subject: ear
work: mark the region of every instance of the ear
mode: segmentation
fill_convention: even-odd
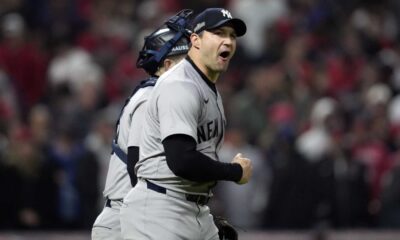
[[[165,70],[166,71],[174,65],[174,61],[170,59],[168,59],[168,58],[164,60],[163,66]]]
[[[195,33],[193,33],[192,35],[191,33],[190,39],[192,46],[193,47],[197,49],[201,48],[200,47],[201,40],[199,35]]]

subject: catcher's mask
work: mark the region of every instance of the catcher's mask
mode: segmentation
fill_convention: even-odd
[[[166,21],[162,27],[145,37],[145,42],[143,47],[139,54],[136,64],[137,68],[143,68],[148,73],[153,76],[157,71],[160,65],[165,59],[168,56],[183,54],[187,53],[189,49],[189,39],[191,32],[188,25],[189,17],[193,12],[191,9],[186,9],[181,11],[177,14]]]

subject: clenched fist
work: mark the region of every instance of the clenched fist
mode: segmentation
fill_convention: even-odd
[[[252,164],[250,159],[243,157],[241,153],[238,153],[233,159],[231,163],[235,163],[239,164],[242,168],[242,176],[239,182],[236,183],[240,184],[244,184],[248,182],[252,174]]]

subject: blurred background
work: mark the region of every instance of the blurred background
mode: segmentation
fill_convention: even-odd
[[[238,48],[228,70],[217,83],[223,97],[228,124],[220,159],[229,162],[238,151],[253,160],[254,172],[252,181],[244,186],[224,182],[217,185],[211,207],[213,214],[225,216],[250,239],[306,239],[327,239],[325,232],[347,232],[353,237],[338,234],[335,239],[353,239],[365,230],[369,232],[362,239],[400,239],[400,114],[400,1],[394,0],[155,0],[1,0],[0,9],[0,239],[11,239],[20,233],[28,239],[34,233],[40,233],[38,239],[56,238],[49,232],[60,231],[70,239],[89,239],[91,226],[104,204],[102,196],[116,120],[125,100],[138,82],[146,77],[145,71],[134,67],[144,37],[167,18],[183,8],[191,8],[197,13],[208,7],[224,7],[246,22],[249,32],[238,40]],[[280,233],[301,231],[311,234],[299,235],[285,235],[281,238]],[[389,236],[374,235],[389,231]]]

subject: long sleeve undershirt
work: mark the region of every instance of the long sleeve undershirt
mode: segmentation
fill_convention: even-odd
[[[132,187],[136,185],[137,181],[137,178],[134,170],[135,166],[138,161],[139,157],[139,147],[133,146],[132,146],[128,148],[128,153],[127,170],[130,177]]]
[[[242,176],[242,169],[240,165],[236,163],[227,163],[216,161],[196,150],[196,141],[191,136],[180,134],[176,134],[167,137],[162,143],[164,147],[168,166],[175,175],[191,181],[213,181],[222,180],[238,182]]]

